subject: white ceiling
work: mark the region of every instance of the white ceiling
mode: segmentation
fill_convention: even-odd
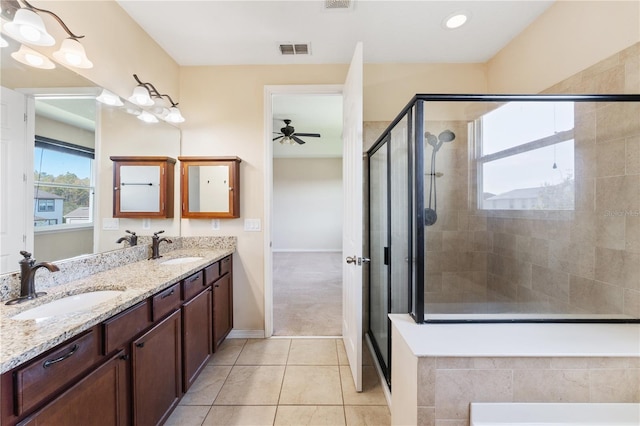
[[[363,41],[365,63],[469,63],[486,62],[549,7],[554,1],[539,0],[447,1],[353,0],[349,9],[326,9],[324,0],[255,1],[237,0],[117,0],[127,13],[181,66],[233,65],[242,64],[320,64],[349,63],[356,43]],[[281,120],[288,117],[298,132],[320,133],[322,138],[305,138],[305,145],[284,145],[274,142],[274,157],[335,157],[341,155],[342,110],[340,97],[319,96],[282,95],[273,99],[274,130],[278,131],[284,125]],[[310,43],[311,55],[281,55],[278,46],[282,43]],[[466,25],[456,30],[448,30],[442,25],[445,18],[458,11],[464,11],[471,17]]]
[[[356,42],[363,41],[365,63],[470,63],[487,61],[550,6],[554,1],[538,0],[448,1],[354,0],[350,9],[324,9],[324,1],[314,0],[280,1],[262,0],[256,1],[234,0],[117,0],[127,13],[182,66],[248,64],[304,64],[349,63]],[[280,42],[308,42],[311,46],[311,55],[282,56],[277,48]],[[467,11],[470,15],[469,23],[457,30],[448,30],[442,26],[443,19],[458,11]]]

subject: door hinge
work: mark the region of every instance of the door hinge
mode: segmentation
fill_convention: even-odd
[[[28,117],[27,113],[24,113],[24,122],[27,122],[28,121]]]
[[[21,239],[23,239],[23,243],[27,244],[26,243],[27,238],[26,234],[23,234],[23,238]]]

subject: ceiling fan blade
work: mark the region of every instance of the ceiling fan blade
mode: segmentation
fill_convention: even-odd
[[[280,135],[282,136],[279,136],[275,138],[273,138],[273,142],[274,141],[278,140],[284,137],[284,135]]]
[[[296,136],[311,137],[320,137],[322,136],[318,133],[295,133]]]
[[[299,144],[305,144],[305,141],[304,141],[295,135],[292,135],[291,138]]]

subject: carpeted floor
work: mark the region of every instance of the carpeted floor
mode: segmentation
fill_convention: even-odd
[[[273,283],[274,289],[273,298],[274,336],[342,336],[342,254],[337,252],[301,252],[297,253],[285,252],[275,252],[273,256]]]

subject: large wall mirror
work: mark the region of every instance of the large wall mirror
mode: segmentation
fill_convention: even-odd
[[[131,105],[111,108],[94,100],[101,90],[92,82],[57,63],[55,69],[43,70],[23,65],[12,58],[11,53],[18,50],[19,44],[5,36],[9,46],[2,48],[0,79],[2,90],[2,137],[0,153],[0,188],[2,197],[0,211],[0,232],[1,236],[0,273],[18,271],[19,250],[24,248],[40,261],[54,261],[121,248],[115,241],[128,229],[143,235],[152,231],[143,229],[141,221],[120,220],[114,224],[112,217],[112,162],[108,159],[112,155],[157,155],[178,157],[180,150],[180,130],[167,123],[144,123],[131,113]],[[20,108],[33,118],[22,136],[8,130],[21,127],[18,121]],[[172,223],[157,224],[176,236],[180,227]]]

